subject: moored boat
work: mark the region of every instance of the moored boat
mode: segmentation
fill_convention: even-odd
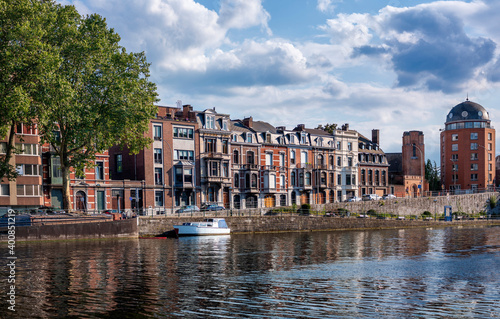
[[[230,234],[230,230],[224,218],[208,218],[200,222],[187,222],[180,225],[174,225],[174,229],[178,236],[191,236],[214,235],[225,235]]]

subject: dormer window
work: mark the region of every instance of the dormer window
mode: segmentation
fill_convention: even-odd
[[[305,133],[301,133],[301,144],[307,144],[307,135]]]
[[[246,142],[248,143],[252,143],[252,134],[248,133],[246,133]]]
[[[271,134],[269,133],[265,133],[265,139],[266,143],[271,143]]]
[[[208,115],[205,115],[205,128],[208,129],[215,129],[215,116],[206,114]]]
[[[318,146],[323,146],[323,139],[322,138],[318,138],[317,142]]]
[[[227,120],[223,119],[222,122],[222,128],[225,132],[226,130],[227,132],[228,128]]]
[[[290,143],[293,144],[295,143],[295,136],[292,134],[290,134]]]
[[[237,134],[233,134],[232,137],[232,142],[238,142],[238,138]]]

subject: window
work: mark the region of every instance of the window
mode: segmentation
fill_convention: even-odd
[[[303,151],[301,153],[301,163],[304,164],[308,162],[308,156],[307,152]]]
[[[492,133],[488,133],[488,140],[492,140]]]
[[[229,154],[229,149],[228,145],[229,141],[227,140],[222,140],[222,152],[225,154]]]
[[[223,164],[222,162],[222,176],[225,177],[229,177],[229,166],[228,162],[224,162]]]
[[[153,126],[154,130],[154,140],[161,140],[162,138],[162,126],[160,125],[155,125]]]
[[[271,143],[271,134],[267,133],[265,133],[265,139],[266,143]]]
[[[248,151],[247,154],[247,164],[254,164],[254,152],[252,151]]]
[[[280,159],[280,166],[282,167],[286,167],[285,158],[285,154],[281,154],[279,155]]]
[[[319,154],[317,157],[317,164],[323,166],[324,164],[324,159],[323,155]]]
[[[488,171],[492,171],[492,165],[490,162],[488,165]]]
[[[163,191],[155,191],[155,206],[158,207],[162,207],[163,205]]]
[[[352,142],[348,142],[347,145],[347,147],[348,151],[352,151]]]
[[[338,174],[337,177],[337,185],[341,185],[342,183],[341,184],[342,181],[341,174]]]
[[[191,168],[185,168],[183,169],[184,175],[184,182],[187,183],[192,183],[193,181],[193,169]]]
[[[318,146],[321,146],[319,147],[323,146],[323,139],[321,138],[319,138],[317,142]]]
[[[286,188],[286,184],[285,175],[281,175],[280,178],[280,187],[282,190]]]
[[[458,164],[453,164],[452,167],[452,171],[458,171]]]
[[[253,188],[257,188],[257,174],[252,174],[251,179],[251,187]]]
[[[477,150],[478,148],[478,143],[471,143],[470,146],[471,144],[470,149],[473,150]]]
[[[491,161],[492,159],[492,154],[490,153],[488,153],[488,160]]]
[[[226,131],[228,130],[227,120],[222,120],[222,125],[223,123],[222,128],[225,132]]]
[[[237,173],[235,173],[234,178],[234,186],[235,188],[239,188],[239,174]]]
[[[1,184],[0,187],[0,196],[10,196],[10,193],[9,184]]]
[[[310,172],[306,172],[305,177],[305,184],[306,186],[310,186],[311,184],[311,174]]]
[[[295,164],[296,163],[295,158],[295,151],[292,150],[290,153],[290,162],[291,164]]]
[[[252,143],[252,134],[248,133],[246,135],[246,142],[248,143]]]
[[[194,151],[186,150],[174,150],[174,160],[186,160],[193,161],[194,159]]]
[[[301,133],[301,144],[307,144],[307,134],[305,133]]]
[[[340,150],[342,149],[341,145],[341,141],[337,141],[337,149]]]
[[[183,182],[183,171],[182,167],[176,167],[175,172],[175,183],[178,184],[182,184]]]
[[[27,176],[40,176],[39,165],[33,164],[22,164],[17,166],[17,171],[20,175]]]
[[[351,174],[346,174],[346,185],[351,185]]]
[[[273,154],[271,153],[265,153],[265,165],[270,166],[273,164],[273,159],[272,161]]]
[[[478,153],[471,153],[471,160],[478,160]]]
[[[352,157],[348,157],[348,166],[351,167],[353,166],[353,162]]]
[[[37,196],[37,197],[41,195],[40,189],[40,185],[20,185],[18,184],[16,188],[17,188],[17,195],[20,196]]]
[[[210,173],[209,171],[210,176],[219,176],[219,163],[214,161],[215,162],[209,162],[208,165],[209,163]]]
[[[123,171],[123,167],[122,154],[116,154],[115,157],[115,168],[117,173],[121,173]]]
[[[475,174],[471,174],[471,180],[476,181],[478,180],[478,175],[476,172]]]
[[[216,140],[212,138],[209,138],[205,139],[205,152],[216,152]]]
[[[298,183],[300,187],[304,186],[304,173],[302,172],[299,173],[299,178]]]
[[[491,151],[492,149],[492,143],[488,143],[488,150]]]
[[[162,149],[160,148],[155,148],[154,151],[154,163],[156,163],[161,164],[162,162]]]
[[[238,142],[238,136],[235,134],[233,134],[232,137],[232,142]]]
[[[96,163],[95,174],[95,178],[99,180],[103,180],[104,178],[104,163],[102,162],[98,162]]]
[[[155,168],[155,185],[161,185],[163,184],[162,173],[162,168]]]
[[[341,158],[339,155],[337,158],[337,166],[340,167],[341,165]]]
[[[478,138],[478,133],[471,133],[470,135],[470,139],[473,140],[477,140]]]
[[[192,139],[194,130],[191,128],[178,127],[174,127],[173,130],[175,139],[176,138],[185,138]]]
[[[293,187],[296,186],[296,174],[297,173],[293,172],[291,174],[291,184]]]
[[[458,154],[452,154],[452,158],[451,156],[452,161],[454,161],[458,160]]]
[[[215,129],[215,117],[210,115],[206,115],[205,124],[205,128],[208,129]]]
[[[38,155],[38,145],[36,144],[21,144],[20,147],[20,149],[22,153],[22,155]],[[1,149],[0,152],[1,154]]]
[[[7,143],[5,142],[0,142],[0,154],[6,154],[7,150]]]
[[[477,163],[473,163],[472,165],[471,163],[471,170],[478,170],[478,164]]]
[[[320,176],[320,184],[322,185],[326,185],[326,182],[327,176],[325,172],[322,172]]]
[[[458,151],[458,144],[452,144],[452,151]]]
[[[234,164],[238,164],[239,162],[239,151],[235,149],[233,152],[233,162]]]
[[[458,141],[458,134],[452,134],[451,140],[454,141]]]

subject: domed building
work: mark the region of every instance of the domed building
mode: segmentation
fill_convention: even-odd
[[[467,100],[453,107],[447,115],[445,123],[445,128],[441,133],[441,180],[445,190],[479,190],[494,186],[495,176],[495,131],[491,124],[489,114],[484,107],[467,99]]]

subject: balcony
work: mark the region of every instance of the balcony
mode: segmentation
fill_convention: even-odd
[[[231,179],[229,177],[213,176],[203,176],[205,177],[201,177],[201,182],[204,183],[214,183],[229,184],[231,183]]]
[[[218,159],[227,158],[231,156],[231,154],[228,154],[220,152],[208,152],[206,153],[201,153],[201,156],[207,158],[213,158]]]
[[[322,164],[317,164],[315,167],[315,169],[320,170],[328,170],[328,165]]]
[[[242,187],[241,192],[248,193],[258,194],[261,191],[256,187],[253,187],[249,188],[243,188]]]
[[[260,165],[254,164],[245,164],[243,165],[242,165],[245,170],[258,171],[260,169]]]
[[[277,167],[278,166],[268,165],[264,165],[263,167],[262,165],[262,170],[265,171],[276,171]]]
[[[312,169],[313,167],[314,166],[310,163],[299,163],[295,166],[298,168],[305,169]]]

